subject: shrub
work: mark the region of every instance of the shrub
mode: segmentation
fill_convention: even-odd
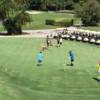
[[[73,24],[72,20],[64,20],[60,21],[56,21],[55,24],[55,25],[60,26],[65,26],[66,27],[74,25]]]
[[[63,20],[59,21],[51,20],[47,19],[49,20],[46,20],[46,25],[50,25],[61,26],[67,27],[68,26],[72,26],[73,24],[73,19],[71,20]]]
[[[54,25],[55,24],[55,20],[49,19],[48,19],[45,21],[46,25]]]
[[[28,22],[30,22],[30,16],[27,12],[26,14],[26,10],[28,7],[30,2],[29,1],[31,0],[0,0],[0,19],[3,23],[3,25],[7,31],[8,33],[8,34],[12,35],[13,34],[22,34],[22,26],[26,24]]]
[[[100,3],[99,5],[98,1],[94,0],[88,0],[88,1],[84,3],[81,5],[81,4],[76,7],[76,15],[79,17],[81,17],[81,22],[82,20],[83,25],[88,26],[93,26],[97,25],[100,20]]]

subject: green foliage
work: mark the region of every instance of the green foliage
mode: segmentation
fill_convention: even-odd
[[[56,20],[48,19],[45,21],[46,26],[47,25],[54,25],[55,21]]]
[[[25,12],[29,5],[29,1],[31,0],[1,0],[0,3],[0,18],[2,21],[5,28],[8,32],[8,34],[21,34],[22,32],[22,28],[21,30],[22,26],[23,25],[27,22],[30,21],[30,18],[28,14],[25,13],[27,12]]]
[[[31,2],[30,9],[41,10],[57,10],[55,11],[60,10],[65,10],[68,9],[66,10],[70,9],[68,10],[74,9],[74,6],[79,3],[81,3],[81,4],[88,1],[89,0],[31,0]],[[94,1],[99,1],[100,4],[100,0],[96,0]],[[91,1],[92,0],[90,0],[90,1]]]
[[[56,10],[57,11],[57,10],[62,10],[63,9],[65,10],[65,9],[73,9],[73,6],[74,6],[74,2],[78,2],[73,0],[32,0],[31,7],[29,8],[34,9],[34,7],[32,5],[35,5],[35,7],[37,7],[37,9],[41,9],[41,10]],[[36,8],[35,9],[36,9]]]
[[[73,24],[73,20],[64,20],[60,21],[56,21],[55,24],[55,25],[60,26],[69,27],[67,26],[72,26]]]
[[[74,8],[75,8],[75,17],[81,17],[82,8],[80,4],[76,4]]]
[[[46,25],[50,25],[61,26],[65,27],[68,26],[72,26],[73,24],[73,19],[71,20],[63,20],[57,21],[52,19],[48,19],[45,21]]]
[[[74,5],[74,4],[73,0],[68,0],[64,3],[66,3],[65,8],[67,9],[71,9],[69,10],[73,9]]]
[[[81,0],[72,0],[76,3],[77,3]]]
[[[6,30],[7,30],[9,35],[12,34],[18,34],[18,32],[21,33],[21,31],[20,26],[16,25],[16,23],[14,19],[8,18],[10,19],[8,19],[3,22],[3,26],[4,25]]]
[[[86,26],[92,26],[97,25],[98,21],[99,23],[100,17],[100,4],[95,0],[88,0],[87,2],[83,3],[82,2],[80,6],[79,4],[77,8],[76,6],[76,15],[80,17],[81,17],[82,23]]]

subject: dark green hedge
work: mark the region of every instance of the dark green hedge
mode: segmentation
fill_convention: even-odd
[[[54,25],[55,24],[55,20],[49,19],[48,18],[45,22],[46,25]]]
[[[57,21],[49,19],[48,18],[45,22],[46,25],[51,25],[60,26],[64,26],[64,27],[68,26],[72,26],[73,24],[73,19],[71,20],[67,20]]]

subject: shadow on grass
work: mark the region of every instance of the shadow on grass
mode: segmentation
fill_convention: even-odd
[[[100,79],[97,78],[93,78],[95,81],[100,82]]]
[[[66,64],[66,66],[71,66],[71,64]]]

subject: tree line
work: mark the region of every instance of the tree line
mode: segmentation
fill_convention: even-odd
[[[55,10],[53,11],[58,10],[63,10],[67,9],[71,10],[74,9],[74,5],[80,1],[81,0],[31,0],[30,9],[41,10]]]
[[[76,17],[80,17],[83,25],[87,26],[91,26],[98,25],[98,23],[100,20],[100,0],[0,0],[0,21],[1,21],[3,26],[4,26],[8,33],[9,34],[22,34],[22,25],[27,24],[25,23],[30,22],[30,17],[28,13],[26,13],[26,10],[33,9],[33,8],[39,10],[60,10],[71,9],[72,11],[72,8],[75,12]]]
[[[55,10],[53,11],[58,10],[67,10],[65,9],[69,10],[67,9],[71,10],[75,8],[74,7],[76,4],[82,2],[80,3],[85,2],[89,1],[87,0],[31,0],[31,3],[29,9],[38,10]],[[100,4],[100,0],[95,0],[98,1]],[[91,1],[92,0],[90,0],[90,1]]]
[[[30,9],[44,10],[48,11],[49,10],[57,11],[58,10],[73,10],[75,11],[75,15],[78,17],[80,17],[83,25],[88,26],[93,26],[98,25],[98,23],[100,20],[100,0],[31,0]]]

